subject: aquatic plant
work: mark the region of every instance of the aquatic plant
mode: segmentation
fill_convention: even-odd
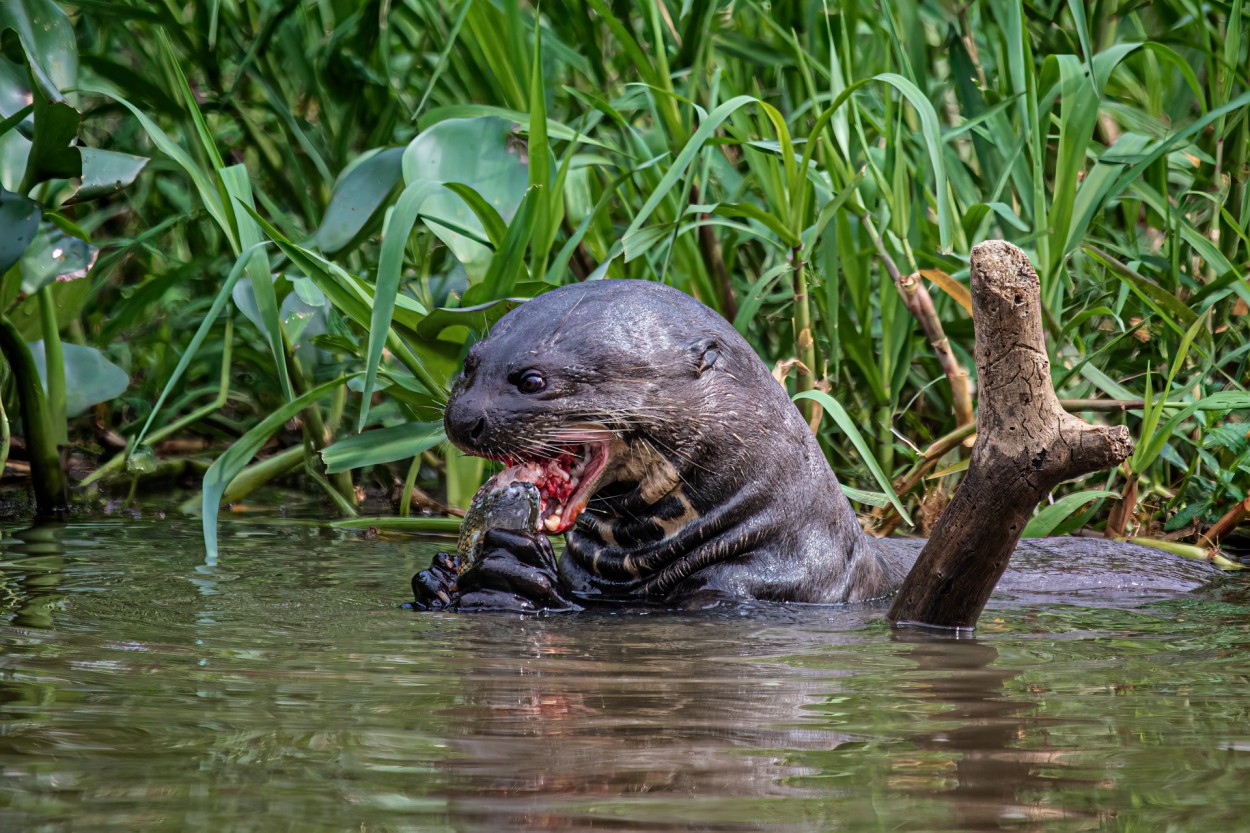
[[[297,470],[351,516],[358,492],[398,489],[401,514],[423,493],[426,506],[463,505],[483,475],[483,464],[441,445],[437,411],[466,346],[514,302],[564,282],[603,276],[664,280],[695,295],[731,319],[789,384],[854,498],[868,505],[878,529],[893,529],[910,509],[931,523],[964,454],[974,399],[967,289],[971,245],[998,236],[1025,248],[1038,270],[1056,388],[1074,411],[1129,425],[1139,450],[1117,473],[1063,487],[1026,535],[1103,525],[1114,534],[1199,531],[1246,500],[1250,473],[1247,415],[1250,90],[1243,2],[1200,8],[1189,3],[855,2],[620,4],[575,0],[550,8],[487,0],[287,3],[235,0],[178,6],[87,0],[72,5],[89,144],[155,158],[132,189],[66,215],[93,231],[104,254],[89,274],[92,302],[69,327],[106,351],[125,338],[133,388],[102,417],[129,445],[90,477],[91,483],[143,483],[158,439],[191,435],[233,446],[208,469],[202,505],[210,523],[219,497],[237,501],[265,481]]]

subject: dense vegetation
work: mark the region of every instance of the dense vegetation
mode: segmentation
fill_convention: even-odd
[[[1032,532],[1108,526],[1115,533],[1194,535],[1224,515],[1235,526],[1250,484],[1250,314],[1250,76],[1242,2],[1086,2],[705,2],[575,0],[538,6],[488,0],[221,0],[201,2],[2,0],[0,13],[0,247],[7,410],[45,508],[63,492],[57,446],[68,446],[75,491],[118,487],[134,496],[157,479],[202,472],[205,513],[274,479],[294,476],[352,516],[363,496],[388,496],[400,512],[463,505],[483,476],[482,464],[446,447],[437,410],[466,347],[512,302],[569,281],[616,275],[666,281],[697,296],[732,320],[798,396],[840,475],[885,530],[900,520],[883,491],[930,521],[956,471],[973,409],[966,255],[976,241],[1001,236],[1027,249],[1040,273],[1057,389],[1089,417],[1127,421],[1139,447],[1124,469],[1063,488],[1080,495],[1043,512]]]

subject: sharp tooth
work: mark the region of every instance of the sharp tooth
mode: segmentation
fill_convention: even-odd
[[[544,524],[548,530],[553,532],[559,528],[561,521],[561,514],[555,513],[545,519]]]

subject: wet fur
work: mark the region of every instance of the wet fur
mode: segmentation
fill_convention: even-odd
[[[606,477],[567,540],[567,549],[559,564],[559,586],[575,596],[677,601],[715,597],[821,603],[859,602],[886,597],[897,587],[919,550],[915,542],[876,541],[864,535],[818,444],[787,395],[749,345],[722,317],[683,293],[659,284],[633,281],[605,281],[571,285],[530,300],[500,320],[488,337],[471,349],[463,376],[456,382],[444,417],[450,439],[466,451],[495,458],[551,456],[570,437],[611,436],[614,448]],[[528,369],[543,373],[548,387],[536,394],[521,394],[515,382]],[[1210,573],[1196,565],[1182,569],[1170,586],[1194,587]],[[1056,545],[1025,542],[1018,551],[1025,558],[1050,556]],[[1146,549],[1133,558],[1177,560]],[[1033,580],[1017,571],[1004,581],[1028,584]]]

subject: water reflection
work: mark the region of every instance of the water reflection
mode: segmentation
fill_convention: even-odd
[[[49,628],[53,623],[53,613],[64,597],[61,588],[65,563],[65,553],[62,539],[67,531],[64,523],[49,522],[14,531],[0,531],[0,537],[5,555],[0,570],[0,592],[7,596],[0,608],[12,610],[13,623],[24,627]]]
[[[1020,670],[994,666],[1000,652],[992,645],[974,641],[933,638],[909,631],[893,635],[897,641],[911,643],[906,654],[921,673],[908,686],[910,693],[939,707],[943,725],[936,730],[919,733],[911,738],[917,747],[950,757],[952,785],[941,792],[950,802],[957,828],[970,831],[999,830],[1007,823],[1025,824],[1027,829],[1058,819],[1098,821],[1103,813],[1062,806],[1062,792],[1069,787],[1096,787],[1092,780],[1055,775],[1065,767],[1067,757],[1079,750],[1050,745],[1046,738],[1047,727],[1052,721],[1037,714],[1039,703],[1011,692],[1007,684],[1021,676]]]
[[[1159,829],[1178,811],[1193,829],[1250,812],[1244,657],[1250,614],[1229,595],[1140,611],[999,606],[978,641],[938,641],[891,634],[872,613],[780,607],[691,615],[596,614],[547,618],[423,615],[397,609],[407,578],[430,554],[406,541],[369,540],[304,528],[225,525],[221,563],[206,569],[195,524],[118,524],[41,527],[0,537],[0,587],[8,588],[8,621],[0,633],[0,830],[485,830],[530,829],[789,831],[883,829],[916,831],[1116,827]]]
[[[596,816],[594,804],[604,797],[629,804],[613,815],[641,821],[654,814],[671,818],[666,824],[655,818],[646,829],[686,830],[682,816],[703,819],[704,829],[778,829],[775,824],[741,817],[723,820],[724,827],[707,827],[716,811],[695,796],[706,796],[716,802],[750,797],[777,800],[797,794],[784,781],[797,772],[777,750],[830,747],[846,736],[806,725],[801,709],[827,690],[828,674],[795,675],[792,669],[759,656],[762,647],[789,650],[765,626],[735,617],[722,620],[673,616],[604,616],[539,620],[502,619],[473,624],[473,669],[466,669],[453,703],[432,716],[449,727],[453,756],[439,765],[457,830],[573,828]]]

